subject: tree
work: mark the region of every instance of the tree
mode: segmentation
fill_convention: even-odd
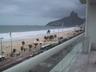
[[[24,49],[23,45],[22,47],[21,45],[21,51],[25,50]]]
[[[13,53],[17,52],[16,51],[16,49],[13,49]]]
[[[48,40],[48,37],[46,36],[44,36],[45,41]]]
[[[31,51],[32,45],[30,44],[27,46],[29,47],[29,51]]]
[[[24,44],[25,46],[25,41],[22,41],[21,51],[25,51]]]
[[[52,35],[50,35],[49,40],[55,39],[54,38],[54,36]]]
[[[38,37],[36,40],[37,41],[39,41]]]
[[[81,0],[79,1],[83,4],[86,4],[86,0]]]
[[[54,37],[55,38],[58,36],[55,34]]]
[[[40,43],[40,47],[42,47],[42,43]]]
[[[25,45],[25,41],[22,41],[22,45]]]

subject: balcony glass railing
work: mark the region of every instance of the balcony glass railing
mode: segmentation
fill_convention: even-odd
[[[60,70],[65,69],[62,67],[65,67],[66,69],[67,65],[70,65],[71,64],[73,60],[72,60],[74,57],[74,61],[77,55],[77,53],[81,52],[82,44],[81,45],[82,38],[79,39],[74,41],[70,44],[71,45],[65,46],[65,47],[55,54],[51,56],[47,59],[37,65],[30,70],[32,72],[44,72],[42,71],[47,72],[63,72]]]
[[[82,47],[81,47],[82,46],[82,42],[84,39],[83,39],[84,38],[84,34],[83,33],[75,37],[74,37],[69,40],[65,42],[63,42],[63,41],[59,42],[59,44],[54,44],[50,46],[49,44],[49,47],[48,46],[46,47],[47,50],[44,51],[42,52],[42,48],[41,51],[39,52],[39,55],[37,55],[37,56],[33,57],[21,63],[19,63],[18,65],[16,65],[4,71],[4,72],[10,72],[11,71],[11,72],[35,72],[36,71],[36,72],[55,72],[56,71],[57,72],[59,71],[57,69],[59,69],[61,72],[62,70],[66,70],[64,68],[68,67],[68,66],[70,66],[71,63],[70,62],[74,61],[78,54],[77,53],[79,53],[82,50]],[[62,63],[62,64],[59,63],[62,62],[63,59],[64,59],[64,62],[65,64]],[[64,68],[62,68],[61,69],[58,67],[59,66],[61,65],[62,67],[64,67]],[[62,64],[66,66],[62,66]],[[74,58],[74,60],[73,59]],[[54,71],[55,70],[55,71]],[[57,71],[56,70],[57,70]]]

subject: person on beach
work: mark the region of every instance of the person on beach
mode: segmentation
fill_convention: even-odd
[[[49,30],[48,29],[47,34],[50,34],[52,32]]]

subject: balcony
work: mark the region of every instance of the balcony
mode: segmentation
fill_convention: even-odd
[[[84,49],[84,44],[87,39],[85,37],[84,33],[81,34],[68,40],[64,42],[62,42],[59,44],[55,46],[50,49],[43,52],[38,55],[36,55],[36,56],[22,62],[10,68],[3,71],[4,72],[69,72],[73,70],[73,71],[74,72],[74,69],[75,71],[77,66],[74,64],[76,63],[76,64],[81,66],[81,65],[84,60],[83,61],[79,59],[82,58],[83,60],[83,56],[86,60],[88,60],[88,54],[82,52],[84,51],[83,47]],[[75,62],[79,62],[78,61],[78,58],[81,62],[80,63],[80,64]],[[87,62],[89,61],[85,61]],[[74,68],[75,66],[75,69]]]

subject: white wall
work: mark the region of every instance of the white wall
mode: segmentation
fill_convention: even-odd
[[[95,42],[96,44],[96,2],[95,4],[96,0],[95,2],[91,2],[94,0],[89,0],[88,5],[87,19],[87,24],[88,30],[87,28],[88,32],[88,36],[90,40],[91,43]]]

